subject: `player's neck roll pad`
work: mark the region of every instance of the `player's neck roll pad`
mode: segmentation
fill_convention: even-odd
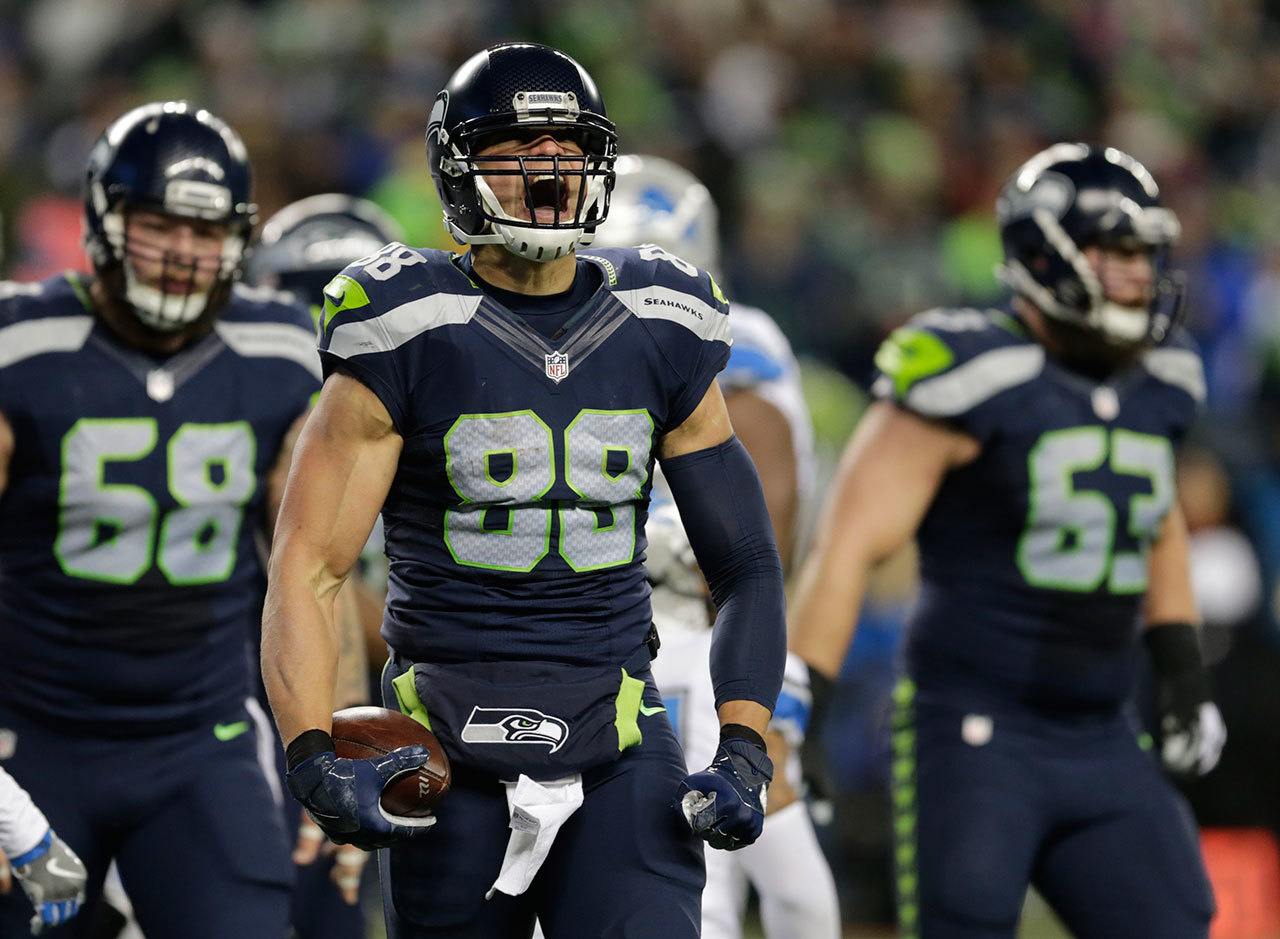
[[[453,764],[512,781],[523,775],[535,780],[558,780],[617,759],[622,751],[642,741],[637,720],[645,682],[632,674],[648,669],[648,650],[643,650],[623,666],[607,665],[596,667],[539,662],[411,663],[399,656],[392,657],[392,671],[402,674],[412,668],[413,687],[431,726]]]

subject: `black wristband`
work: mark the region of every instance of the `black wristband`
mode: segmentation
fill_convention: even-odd
[[[291,773],[298,764],[310,756],[317,753],[335,750],[334,740],[328,732],[318,729],[310,729],[296,736],[286,747],[286,766]]]
[[[806,729],[806,735],[816,735],[820,736],[834,691],[835,683],[818,669],[806,663],[808,675],[811,700],[809,723]]]
[[[1144,633],[1144,639],[1156,676],[1163,681],[1169,682],[1180,691],[1180,697],[1201,702],[1211,700],[1211,691],[1208,673],[1204,667],[1199,645],[1198,628],[1189,622],[1159,623],[1147,628]]]
[[[1171,676],[1201,669],[1202,664],[1197,627],[1190,623],[1182,622],[1171,622],[1149,626],[1144,633],[1144,641],[1154,667],[1160,675]]]
[[[767,748],[763,737],[753,729],[745,725],[731,723],[720,726],[720,744],[729,739],[743,739],[755,745],[762,751],[767,752]]]

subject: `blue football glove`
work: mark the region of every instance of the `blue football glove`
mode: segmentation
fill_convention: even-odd
[[[331,750],[314,753],[297,764],[286,776],[289,789],[315,822],[334,843],[352,844],[367,851],[422,836],[436,820],[433,816],[411,818],[391,815],[382,808],[380,798],[385,785],[397,776],[416,771],[429,760],[428,751],[419,745],[394,749],[380,757],[363,759],[340,758]]]
[[[762,832],[768,785],[773,776],[773,765],[763,746],[742,737],[722,737],[713,762],[707,769],[687,776],[679,787],[679,807],[694,833],[705,840],[711,847],[733,851],[753,843]]]
[[[45,927],[60,925],[76,915],[85,899],[86,868],[71,848],[50,830],[34,848],[10,860],[13,872],[36,911],[29,925],[33,934],[40,934]]]

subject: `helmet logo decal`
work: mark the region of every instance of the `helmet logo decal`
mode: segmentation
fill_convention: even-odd
[[[435,134],[441,146],[448,143],[448,132],[443,127],[449,104],[449,90],[443,90],[437,95],[430,114],[426,133],[429,141]]]

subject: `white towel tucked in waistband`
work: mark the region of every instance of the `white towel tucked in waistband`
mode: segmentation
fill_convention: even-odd
[[[504,782],[512,832],[498,878],[486,894],[486,900],[497,890],[512,896],[521,895],[529,886],[544,862],[560,828],[582,804],[584,797],[581,774],[577,774],[561,779],[539,783],[522,774],[515,783]]]

